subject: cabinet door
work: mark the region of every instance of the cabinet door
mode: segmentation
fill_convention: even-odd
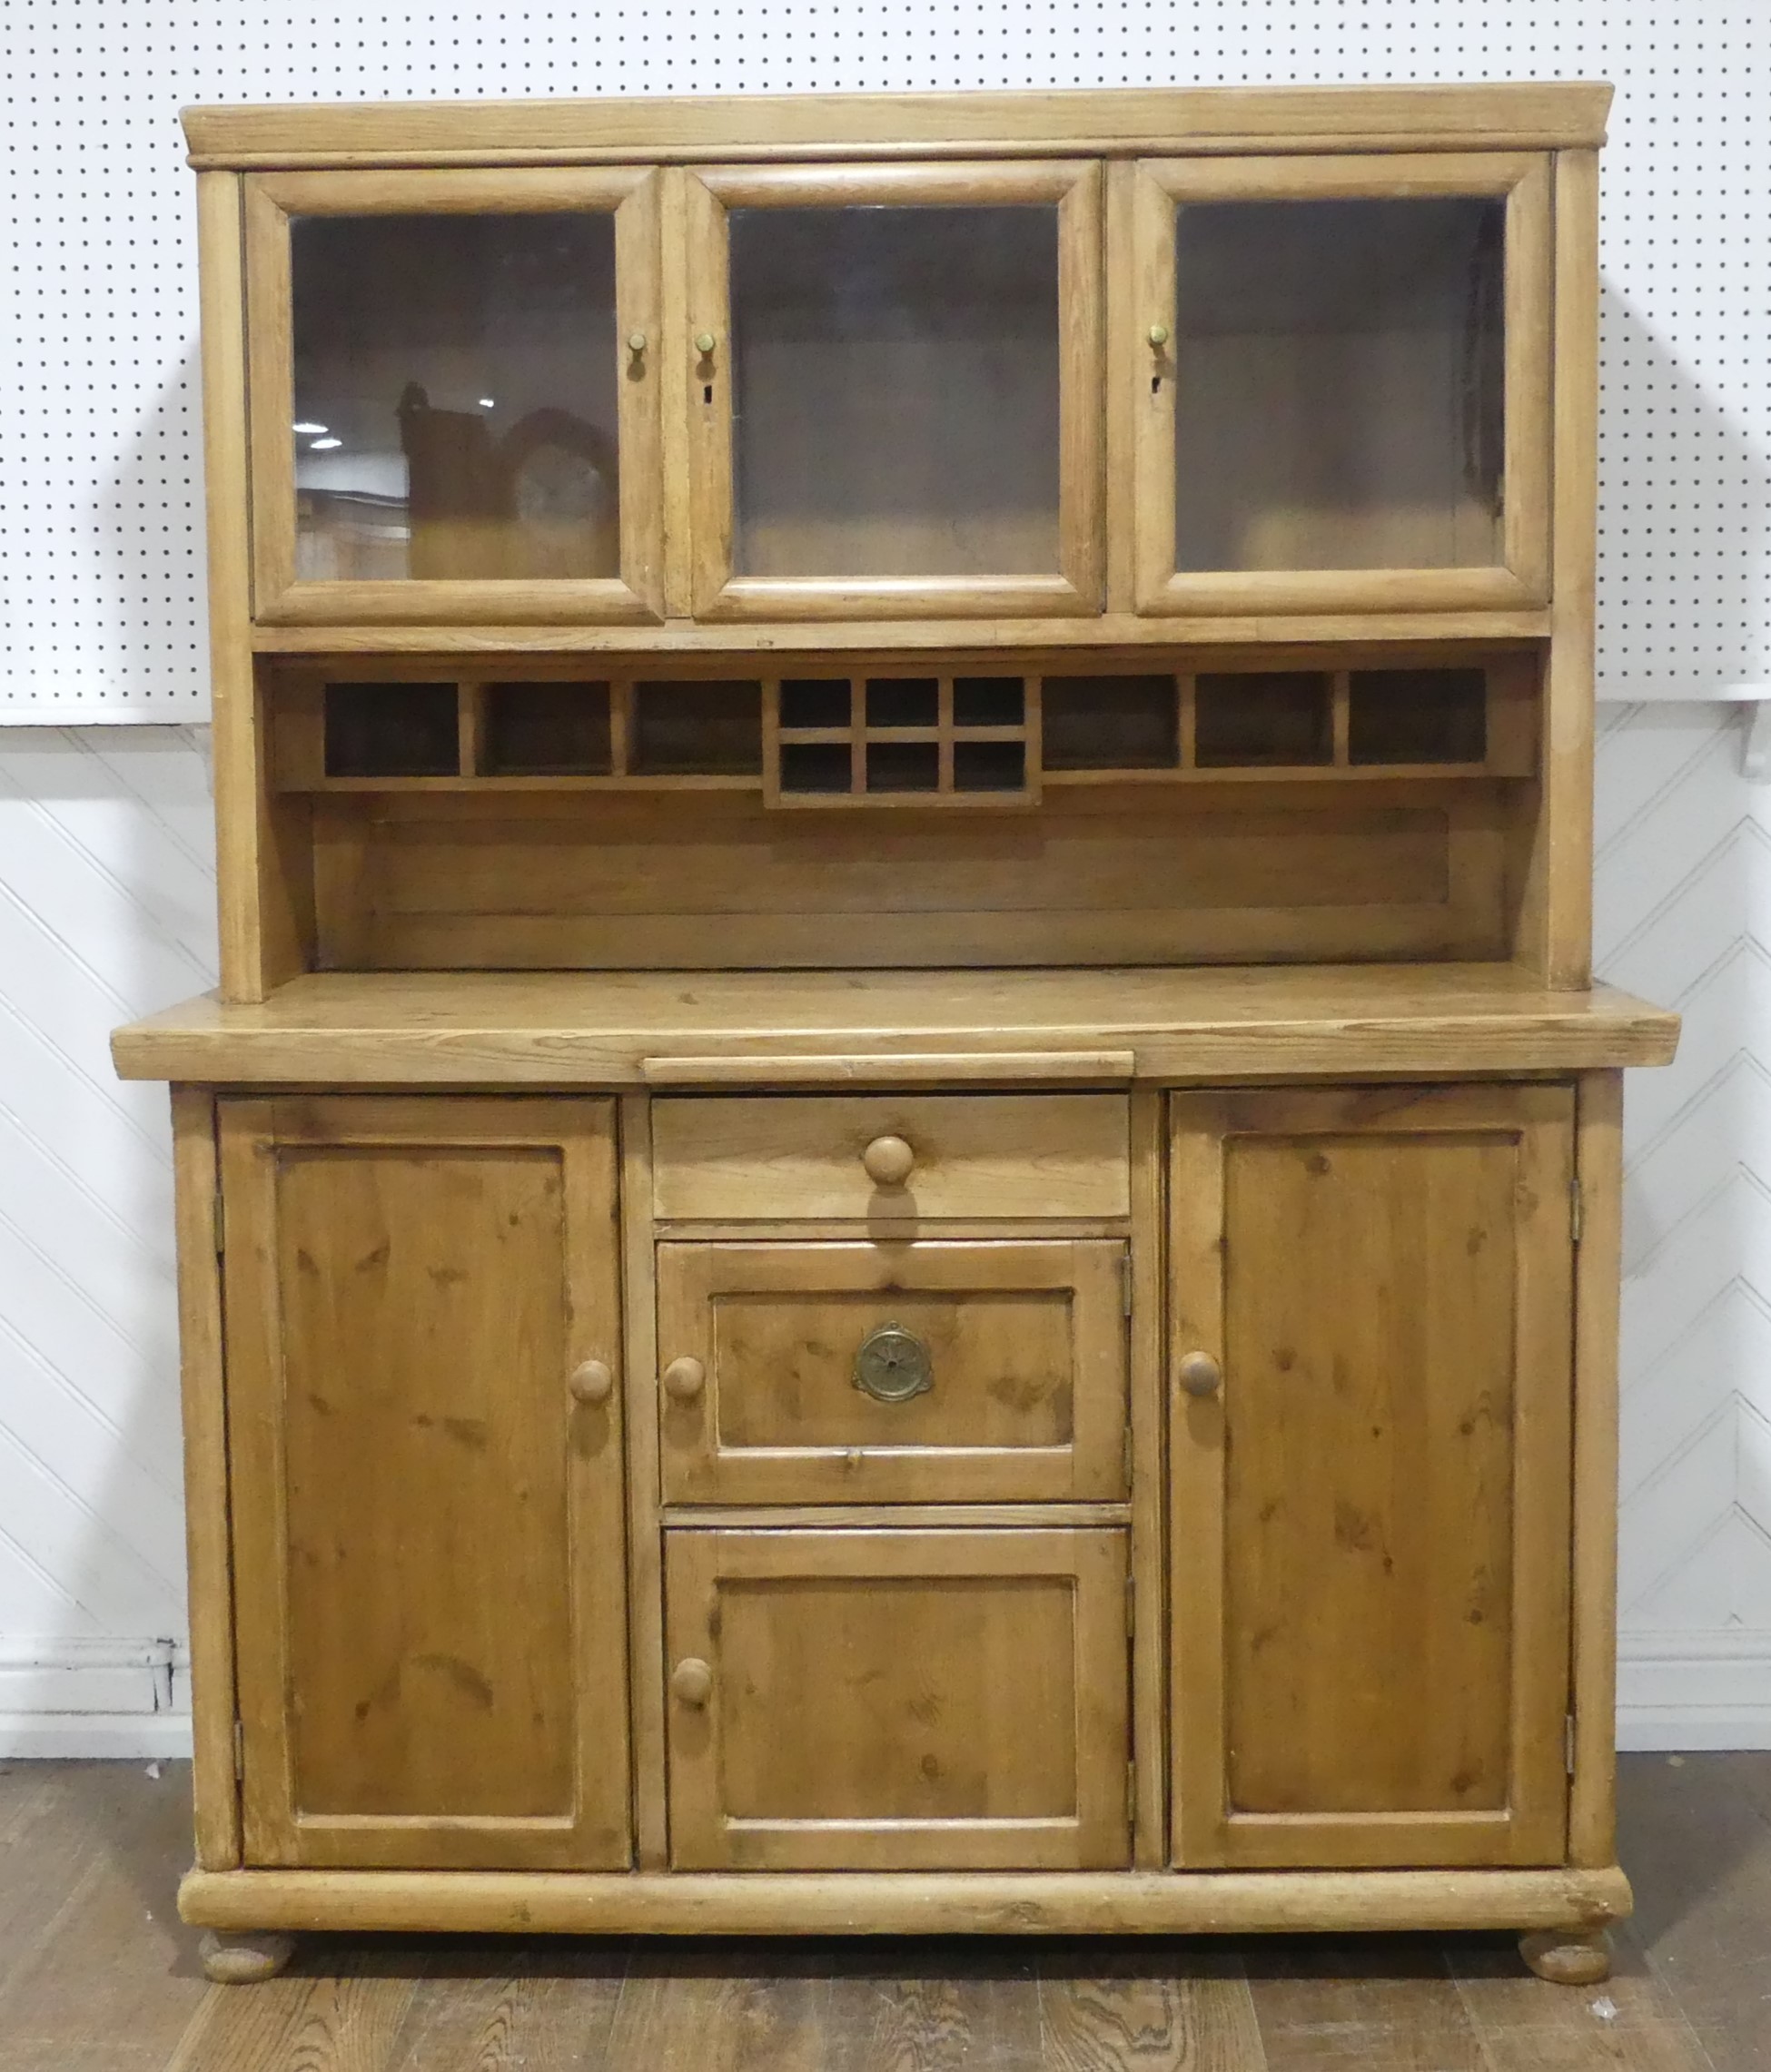
[[[1501,607],[1541,604],[1548,597],[1551,222],[1548,160],[1541,155],[1497,153],[1144,161],[1118,190],[1133,263],[1118,282],[1113,351],[1133,448],[1137,607],[1153,614]]]
[[[622,169],[252,174],[245,185],[255,617],[270,623],[654,620],[662,615],[657,174]]]
[[[617,1867],[629,1860],[613,1105],[606,1101],[353,1098],[222,1103],[226,1344],[245,1846],[248,1863],[358,1866]]]
[[[711,169],[686,174],[689,330],[682,358],[692,453],[695,611],[722,619],[1045,615],[1094,612],[1100,591],[1100,168],[1086,162],[1034,164]]]
[[[1116,1529],[842,1530],[679,1530],[667,1534],[667,1621],[671,1665],[669,1747],[671,1863],[678,1869],[1072,1869],[1123,1867],[1129,1860],[1125,1534]]]
[[[1172,1562],[1174,1854],[1185,1865],[1358,1866],[1558,1863],[1564,1854],[1568,1633],[1572,1094],[1558,1086],[1179,1095],[1172,1103]]]
[[[666,1383],[660,1437],[665,1500],[732,1503],[964,1502],[1122,1498],[1125,1495],[1126,1331],[1123,1297],[1126,1248],[1119,1240],[1008,1242],[664,1244],[658,1250],[658,1347],[668,1370],[688,1368],[699,1386],[680,1396]]]

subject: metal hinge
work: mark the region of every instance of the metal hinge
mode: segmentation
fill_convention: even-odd
[[[1584,1215],[1582,1189],[1578,1177],[1573,1177],[1570,1181],[1570,1225],[1572,1242],[1578,1246],[1582,1240]]]
[[[236,1718],[233,1726],[233,1758],[234,1774],[237,1781],[243,1781],[244,1772],[244,1737],[242,1722]]]
[[[1128,1761],[1126,1768],[1126,1784],[1125,1816],[1127,1828],[1135,1827],[1137,1799],[1135,1761]]]
[[[225,1234],[224,1199],[219,1180],[213,1195],[212,1220],[214,1251],[219,1258],[224,1252]]]
[[[1575,1774],[1576,1763],[1575,1749],[1576,1740],[1576,1722],[1574,1715],[1570,1713],[1565,1716],[1565,1773],[1571,1778]]]

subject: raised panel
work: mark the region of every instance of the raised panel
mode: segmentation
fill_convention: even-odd
[[[658,1254],[660,1361],[698,1360],[706,1382],[687,1402],[664,1396],[661,1431],[664,1496],[674,1502],[948,1502],[1116,1498],[1124,1495],[1126,1329],[1122,1303],[1125,1247],[1118,1241],[661,1245]],[[891,1356],[905,1345],[902,1383],[873,1375],[863,1352],[871,1340]]]
[[[1129,1861],[1125,1534],[1114,1529],[882,1531],[678,1531],[667,1534],[667,1620],[673,1682],[669,1722],[671,1860],[676,1869],[1073,1869],[1122,1867]]]
[[[1173,1187],[1176,1365],[1199,1350],[1221,1363],[1216,1394],[1176,1394],[1174,1545],[1177,1852],[1182,1861],[1311,1865],[1558,1861],[1563,1850],[1568,1629],[1571,1097],[1564,1088],[1176,1097]]]
[[[589,1357],[618,1367],[620,1328],[614,1279],[612,1132],[609,1105],[361,1100],[223,1103],[228,1352],[248,1863],[611,1865],[628,1859],[618,1389],[600,1402],[575,1402],[568,1377]]]

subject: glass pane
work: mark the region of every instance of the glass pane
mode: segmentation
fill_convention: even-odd
[[[1059,467],[1058,231],[1055,203],[980,207],[734,209],[730,220],[736,568],[758,577],[935,577],[1057,573]]]
[[[610,577],[619,574],[614,220],[606,213],[296,218],[292,223],[297,570],[299,579]]]
[[[1503,406],[1502,299],[1504,201],[1457,197],[1185,203],[1177,210],[1174,342],[1176,564],[1181,571],[1489,566],[1499,561]]]

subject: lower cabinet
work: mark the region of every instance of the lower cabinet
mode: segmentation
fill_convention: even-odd
[[[1120,1868],[1129,1862],[1127,1537],[1122,1529],[684,1529],[666,1533],[670,1855],[679,1870]]]
[[[1492,1087],[1187,1094],[1172,1100],[1171,1215],[1172,1769],[1174,1856],[1186,1866],[1549,1865],[1563,1860],[1566,1826],[1570,1479],[1572,1095],[1564,1087]]]
[[[629,1861],[629,1796],[613,1104],[605,1101],[355,1098],[223,1101],[221,1134],[238,1701],[242,1727],[244,1848],[249,1864],[617,1867]]]

